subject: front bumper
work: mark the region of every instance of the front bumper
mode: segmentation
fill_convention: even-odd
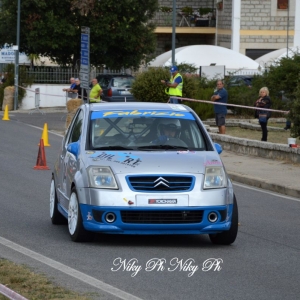
[[[133,207],[129,208],[121,207],[110,207],[106,206],[102,207],[84,204],[80,204],[84,228],[89,231],[99,232],[113,234],[140,234],[145,235],[149,234],[153,235],[158,234],[210,234],[219,233],[223,231],[229,230],[231,226],[232,204],[219,206],[192,207],[188,206],[184,207],[153,208],[139,207]],[[209,221],[209,214],[214,212],[217,216],[217,220],[213,222]]]

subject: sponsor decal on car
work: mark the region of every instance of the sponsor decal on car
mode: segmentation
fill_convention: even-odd
[[[111,151],[108,151],[104,152],[100,152],[102,153],[96,152],[89,157],[94,159],[92,160],[104,160],[129,166],[134,167],[138,166],[142,161],[139,157],[131,154],[121,152]]]
[[[172,118],[176,118],[194,120],[194,119],[193,115],[189,112],[184,111],[182,112],[177,112],[170,110],[161,111],[149,110],[120,110],[118,111],[97,111],[93,112],[91,116],[91,120],[102,118],[110,118],[116,116],[128,117],[145,116],[152,116],[165,118],[167,117]]]
[[[177,199],[148,199],[148,204],[177,204]]]

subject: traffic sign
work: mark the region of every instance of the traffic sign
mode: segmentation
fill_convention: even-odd
[[[89,89],[90,79],[89,81],[90,67],[90,28],[88,27],[81,27],[81,57],[80,62],[81,60],[80,70],[80,74],[81,86],[86,89]]]

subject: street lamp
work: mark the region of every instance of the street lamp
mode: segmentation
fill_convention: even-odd
[[[16,43],[16,47],[14,47],[15,53],[15,78],[14,83],[15,87],[14,96],[14,110],[17,110],[18,96],[18,85],[19,79],[18,81],[19,73],[19,51],[20,27],[20,0],[18,0],[17,20],[17,26]]]

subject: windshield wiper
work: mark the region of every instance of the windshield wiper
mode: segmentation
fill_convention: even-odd
[[[145,146],[137,147],[137,150],[160,150],[162,149],[167,150],[171,149],[172,150],[176,149],[177,150],[188,150],[188,147],[182,146],[166,145],[151,145],[149,146]]]
[[[133,150],[133,148],[127,147],[119,146],[115,145],[117,146],[106,146],[94,148],[93,150]]]

